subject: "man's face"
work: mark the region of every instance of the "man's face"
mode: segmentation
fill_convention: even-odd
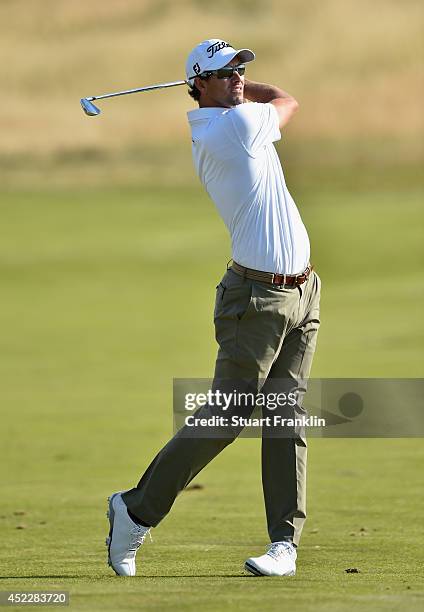
[[[222,107],[229,108],[243,103],[244,77],[235,72],[232,77],[220,79],[213,75],[206,79],[196,78],[196,85],[201,92],[201,99],[199,103],[200,107]],[[241,63],[237,56],[226,65],[230,66],[235,66]]]

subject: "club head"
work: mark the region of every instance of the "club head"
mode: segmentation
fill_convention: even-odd
[[[81,105],[82,108],[87,115],[91,116],[95,116],[100,114],[100,109],[93,104],[90,100],[86,98],[82,98],[80,101]]]

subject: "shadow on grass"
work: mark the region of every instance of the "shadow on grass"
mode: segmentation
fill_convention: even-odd
[[[198,579],[203,578],[256,578],[256,576],[244,574],[213,574],[215,575],[207,574],[194,574],[192,575],[158,575],[142,576],[142,575],[131,577],[131,580],[138,579],[144,580],[149,579],[157,579],[194,578]],[[9,576],[0,576],[0,580],[10,580],[17,579],[15,580],[34,579],[72,579],[95,578],[104,579],[102,578],[111,579],[117,579],[117,576],[102,576],[104,575],[97,576],[83,575],[80,574],[76,575],[31,575]]]

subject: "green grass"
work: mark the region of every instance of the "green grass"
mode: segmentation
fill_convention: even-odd
[[[421,465],[424,453],[422,440],[310,440],[309,513],[299,554],[298,573],[294,579],[257,579],[245,576],[242,567],[245,557],[262,552],[267,541],[260,482],[259,440],[241,439],[225,451],[196,480],[204,489],[185,491],[139,555],[140,577],[118,580],[105,565],[105,498],[111,491],[131,486],[172,431],[172,377],[209,377],[213,370],[215,348],[211,318],[215,287],[230,256],[226,231],[199,187],[173,189],[124,189],[72,191],[16,191],[1,194],[2,240],[0,247],[2,291],[1,312],[2,508],[0,512],[2,563],[0,589],[69,589],[73,609],[102,610],[158,609],[251,610],[261,608],[329,611],[421,609],[422,509]],[[346,192],[341,189],[293,189],[311,236],[314,262],[323,280],[322,325],[313,374],[317,376],[422,377],[422,337],[421,226],[423,218],[421,191],[372,188]],[[357,567],[361,573],[346,574],[348,567]]]

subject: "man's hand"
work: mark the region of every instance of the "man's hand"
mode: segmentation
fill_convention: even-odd
[[[244,97],[249,101],[263,103],[271,103],[276,108],[279,118],[279,124],[280,128],[286,125],[297,110],[299,106],[297,101],[285,91],[272,85],[252,81],[245,79],[244,84]]]

